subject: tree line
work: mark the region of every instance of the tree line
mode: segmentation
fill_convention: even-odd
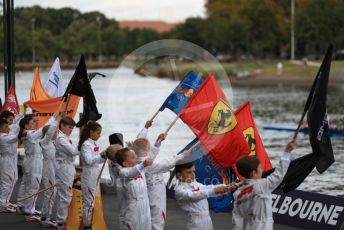
[[[82,13],[76,9],[68,8],[55,9],[51,8],[42,8],[38,6],[28,7],[19,7],[15,9],[15,47],[16,61],[32,62],[32,51],[34,46],[37,61],[51,61],[57,56],[66,61],[77,60],[82,52],[88,60],[96,60],[100,52],[104,59],[113,60],[120,58],[146,43],[160,39],[171,38],[187,40],[207,49],[215,54],[223,54],[234,58],[243,55],[249,55],[259,58],[289,58],[290,53],[291,9],[291,1],[285,0],[207,0],[206,6],[207,18],[189,18],[169,32],[159,33],[150,29],[121,29],[115,19],[110,19],[100,12],[95,12]],[[331,41],[337,50],[344,48],[344,4],[342,0],[295,0],[295,25],[296,57],[301,58],[307,56],[315,59],[321,56],[328,45]],[[0,56],[2,59],[4,51],[3,34],[0,32]],[[3,20],[1,16],[0,29],[3,30]]]

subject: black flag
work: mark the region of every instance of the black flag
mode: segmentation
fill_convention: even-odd
[[[73,94],[81,97],[85,97],[88,93],[91,88],[90,82],[88,78],[87,70],[85,62],[84,56],[82,55],[79,61],[79,63],[67,87],[63,97],[66,102],[68,95],[69,94]]]
[[[310,143],[311,143],[313,153],[303,156],[292,161],[284,178],[279,187],[283,189],[284,192],[288,192],[297,188],[312,171],[316,167],[319,173],[323,173],[334,161],[333,149],[331,143],[326,110],[326,101],[328,81],[332,58],[332,45],[330,45],[311,88],[304,110],[304,111],[308,111],[307,123],[308,121]],[[266,177],[274,171],[274,168],[263,173],[262,178]]]
[[[78,96],[83,97],[83,114],[80,120],[76,125],[78,127],[85,125],[89,120],[95,121],[99,120],[102,116],[102,114],[99,114],[96,104],[96,99],[91,86],[85,62],[84,56],[82,54],[78,65],[73,76],[68,85],[63,98],[66,101],[69,94],[73,94]]]
[[[333,151],[331,142],[328,122],[326,108],[326,103],[328,83],[331,64],[333,47],[330,45],[324,58],[314,82],[306,103],[305,107],[305,111],[308,110],[307,120],[309,131],[309,136],[312,149],[314,154],[319,155],[319,160],[316,165],[316,167],[319,173],[326,171],[335,160],[334,159]]]
[[[283,180],[279,186],[279,188],[283,189],[283,192],[287,193],[288,192],[293,190],[297,188],[312,171],[316,165],[319,160],[319,156],[315,154],[311,153],[296,159],[292,160],[289,167],[287,172]],[[275,168],[272,169],[264,172],[263,173],[262,178],[264,178],[271,174],[273,171],[274,173]]]

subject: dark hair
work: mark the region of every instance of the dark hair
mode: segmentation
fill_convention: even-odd
[[[257,171],[257,168],[260,163],[256,156],[243,156],[237,161],[236,166],[237,169],[239,174],[244,177],[246,178],[250,178],[250,176],[253,171]]]
[[[18,139],[21,139],[23,137],[23,133],[25,129],[25,127],[34,117],[35,116],[31,116],[25,115],[27,116],[23,116],[25,117],[21,119],[19,123],[20,130],[18,135]]]
[[[184,170],[192,168],[194,165],[194,163],[192,162],[189,162],[180,164],[177,163],[175,167],[175,171],[176,175],[178,173],[180,173]]]
[[[90,135],[90,131],[94,131],[101,127],[102,126],[98,123],[93,121],[89,121],[83,129],[81,133],[78,145],[78,149],[80,152],[82,144],[88,139]]]
[[[66,116],[67,117],[63,117],[60,121],[59,125],[59,129],[61,129],[61,125],[70,125],[74,127],[76,124],[74,120],[70,117]]]
[[[3,111],[0,116],[0,118],[7,119],[7,118],[12,116],[13,118],[14,116],[15,115],[11,112],[6,110],[7,111]]]
[[[6,120],[2,118],[0,118],[0,128],[4,127],[4,125],[8,124]]]
[[[127,159],[127,154],[130,150],[130,148],[125,147],[127,148],[123,148],[119,150],[118,150],[115,156],[116,160],[116,162],[122,166],[123,166],[123,162]]]
[[[50,127],[50,125],[47,125],[43,127],[42,130],[42,139],[43,139],[45,135],[48,131]]]

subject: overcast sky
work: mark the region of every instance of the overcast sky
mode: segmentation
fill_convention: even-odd
[[[187,17],[205,16],[205,10],[204,5],[206,0],[132,0],[68,0],[15,0],[14,3],[15,7],[22,6],[28,6],[39,5],[42,7],[49,7],[56,8],[69,7],[77,9],[82,12],[99,11],[105,14],[109,18],[114,18],[117,20],[163,20],[169,22],[183,22]]]

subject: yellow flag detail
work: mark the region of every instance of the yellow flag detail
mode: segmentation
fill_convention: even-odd
[[[219,100],[213,109],[213,110],[210,117],[208,125],[208,133],[211,134],[216,134],[218,135],[226,133],[234,129],[237,124],[237,121],[233,113],[230,108],[224,101],[220,100],[220,102]]]
[[[243,132],[243,133],[248,144],[250,148],[250,150],[251,150],[249,155],[251,156],[256,155],[256,142],[254,134],[254,130],[253,127],[248,127],[250,128],[246,128]]]

